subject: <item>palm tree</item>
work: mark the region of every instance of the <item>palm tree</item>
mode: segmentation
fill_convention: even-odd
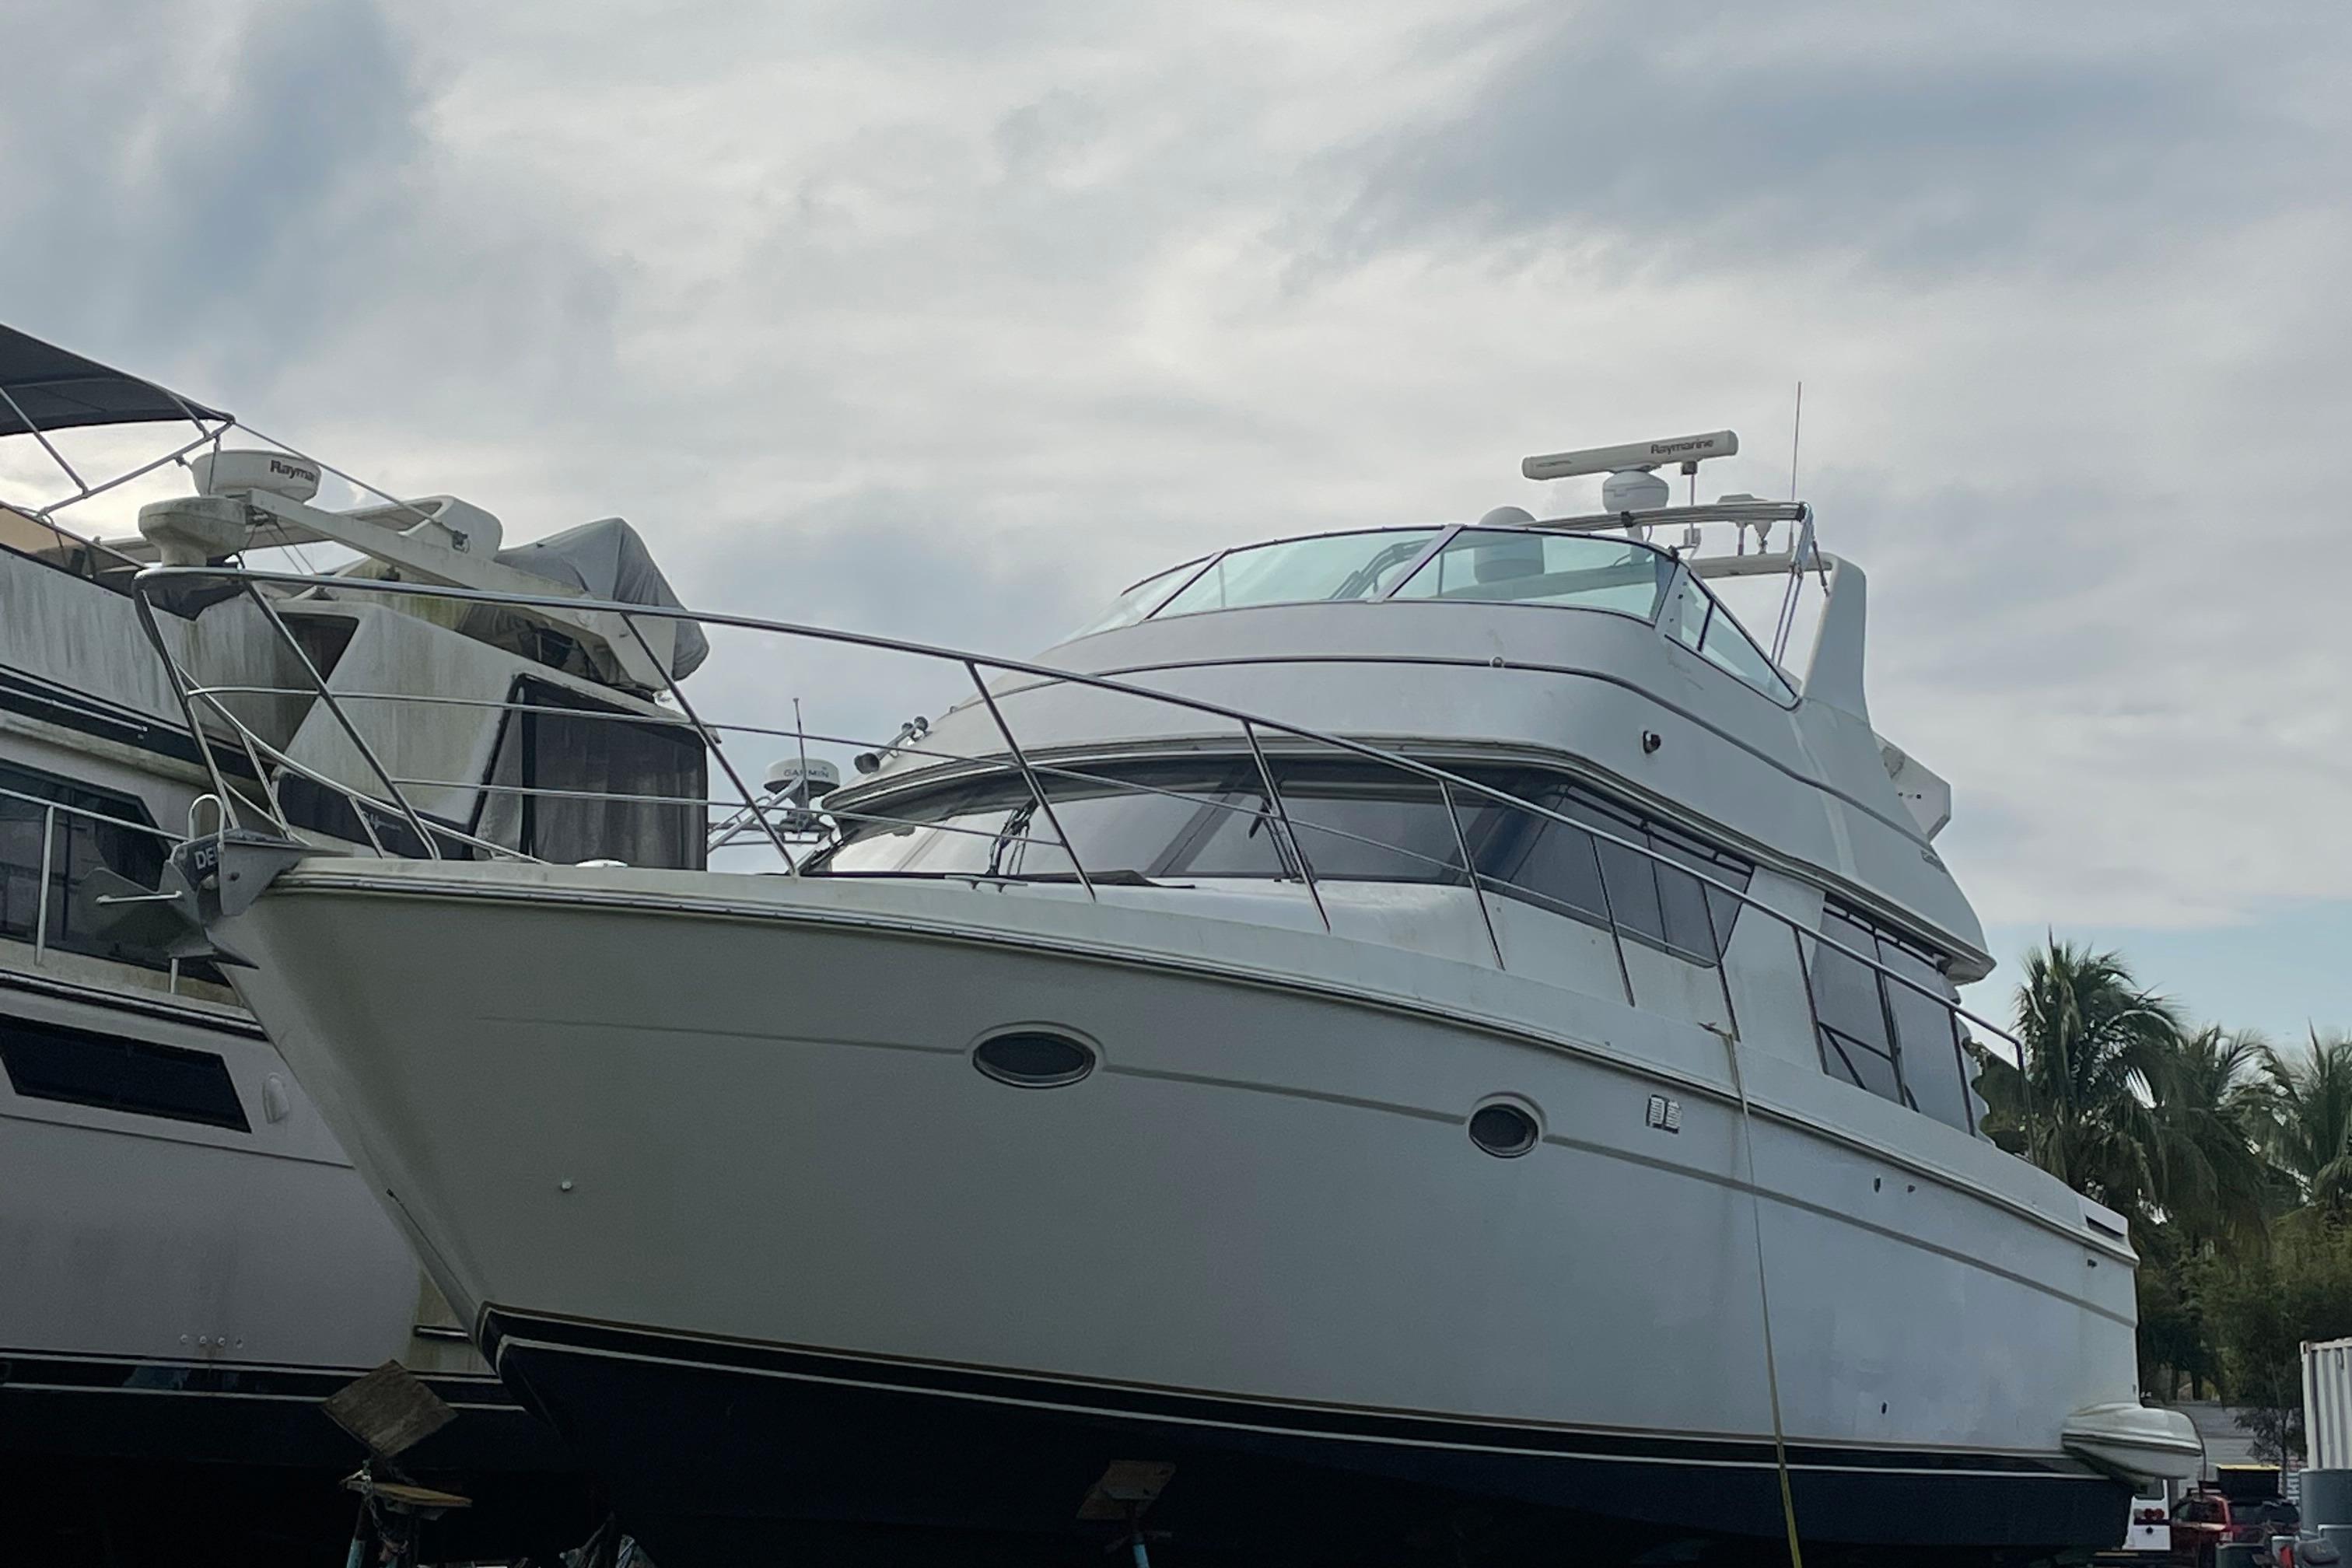
[[[2274,1136],[2270,1050],[2257,1034],[2210,1026],[2177,1037],[2161,1075],[2155,1106],[2161,1198],[2166,1215],[2191,1247],[2209,1243],[2262,1246],[2267,1239],[2266,1223],[2276,1190],[2276,1171],[2261,1151]]]
[[[2025,1048],[2024,1144],[2030,1158],[2070,1184],[2128,1216],[2144,1221],[2163,1206],[2169,1141],[2154,1108],[2170,1090],[2180,1025],[2171,1003],[2140,987],[2120,957],[2051,938],[2025,957],[2025,975],[2014,999],[2017,1033]]]
[[[2292,1178],[2302,1201],[2331,1220],[2340,1218],[2352,1205],[2352,1039],[2337,1033],[2326,1036],[2312,1028],[2309,1053],[2290,1058],[2266,1049],[2263,1063],[2273,1086],[2275,1114],[2271,1138],[2273,1156]]]

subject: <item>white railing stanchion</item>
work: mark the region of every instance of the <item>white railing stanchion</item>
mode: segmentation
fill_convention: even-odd
[[[1623,936],[1614,914],[1613,902],[1608,889],[1608,879],[1600,854],[1601,837],[1598,831],[1588,827],[1585,831],[1592,857],[1595,884],[1601,890],[1604,918],[1608,926],[1627,1005],[1639,1007],[1624,950]]]
[[[1244,718],[1241,723],[1271,807],[1276,815],[1287,856],[1295,862],[1327,934],[1333,929],[1304,844],[1300,842],[1252,722]]]
[[[426,858],[439,861],[443,857],[434,834],[392,779],[391,774],[349,718],[308,653],[262,593],[258,583],[248,578],[246,584],[250,597],[273,626],[312,683],[317,693],[388,793],[390,804],[394,805],[421,841]],[[365,806],[355,806],[364,822]]]
[[[1507,968],[1486,900],[1482,877],[1473,858],[1469,845],[1459,820],[1452,788],[1449,783],[1440,779],[1439,789],[1454,840],[1461,855],[1465,874],[1475,900],[1496,967],[1500,971]]]
[[[34,961],[37,965],[45,963],[56,824],[56,805],[46,805],[42,815],[42,844],[39,866],[34,939]]]
[[[1098,900],[1098,896],[1076,847],[1062,826],[1051,802],[982,677],[976,661],[968,658],[961,661],[1030,790],[1034,804],[1046,817],[1090,900]]]

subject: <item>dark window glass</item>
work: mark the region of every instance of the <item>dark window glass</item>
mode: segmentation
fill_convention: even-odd
[[[1877,965],[1866,964],[1822,944],[1816,947],[1809,974],[1826,1070],[1964,1131],[1972,1130],[1970,1092],[1949,1000],[1954,996],[1941,961],[1832,903],[1824,908],[1823,934],[1877,959]],[[1927,994],[1893,976],[1901,974],[1927,989]]]
[[[1539,1132],[1533,1119],[1524,1110],[1515,1106],[1499,1104],[1484,1107],[1473,1115],[1467,1127],[1471,1139],[1483,1150],[1498,1157],[1507,1158],[1524,1154],[1535,1147]]]
[[[45,806],[23,795],[76,809],[56,811],[50,840],[47,942],[49,947],[161,969],[169,962],[149,950],[134,948],[102,934],[96,891],[88,886],[90,874],[103,868],[149,889],[156,889],[168,849],[166,839],[136,825],[151,821],[142,802],[20,768],[0,765],[0,787],[14,793],[0,796],[0,935],[31,942],[39,915]],[[103,814],[104,821],[81,813]]]
[[[1598,840],[1598,851],[1612,913],[1622,933],[1663,945],[1666,935],[1654,862],[1636,849],[1605,839]]]
[[[1257,818],[1255,797],[1242,801],[1228,771],[1223,769],[1146,768],[1129,771],[1109,783],[1048,775],[1042,780],[1064,831],[1067,832],[1090,874],[1098,867],[1159,878],[1189,862],[1223,829],[1234,835],[1223,852],[1240,856],[1255,872],[1278,874],[1273,843]],[[1052,840],[1052,826],[1039,819],[1032,824],[1038,838]],[[1032,854],[1042,848],[1067,864],[1057,845],[1030,846]]]
[[[1902,1100],[1901,1086],[1893,1058],[1864,1043],[1825,1026],[1820,1031],[1823,1063],[1832,1075],[1891,1100]]]
[[[244,1131],[251,1130],[223,1059],[215,1055],[13,1018],[0,1020],[0,1063],[16,1092],[26,1097],[135,1112]]]
[[[489,782],[503,788],[487,795],[476,834],[558,865],[607,858],[637,867],[700,869],[704,865],[708,754],[696,731],[685,723],[605,716],[614,711],[567,689],[522,677],[509,700],[530,707],[507,712]]]
[[[1471,777],[1654,850],[1670,863],[1559,820],[1456,786],[1452,792],[1454,821],[1439,784],[1368,763],[1274,759],[1286,812],[1316,875],[1324,880],[1463,884],[1463,843],[1468,844],[1488,890],[1606,929],[1612,912],[1626,936],[1712,966],[1737,918],[1738,899],[1700,882],[1699,872],[1744,891],[1753,868],[1735,857],[1642,818],[1552,774],[1516,768]],[[1090,876],[1124,872],[1152,878],[1274,878],[1297,875],[1286,863],[1254,760],[1040,769],[1041,781]],[[1071,876],[1070,863],[1019,775],[998,774],[914,797],[879,803],[872,815],[844,814],[844,837],[814,868],[845,874]]]
[[[420,859],[427,856],[424,839],[409,825],[406,815],[374,804],[361,807],[346,792],[290,773],[283,773],[274,781],[279,805],[291,824],[355,844],[380,843],[388,856]],[[467,858],[475,852],[459,839],[438,830],[457,826],[426,813],[418,814],[439,845],[443,858]]]
[[[1660,855],[1690,868],[1696,875],[1684,879],[1681,892],[1669,891],[1669,882],[1678,875],[1666,866],[1659,868],[1662,900],[1668,911],[1668,943],[1692,956],[1720,952],[1727,946],[1743,904],[1732,892],[1713,884],[1721,883],[1745,892],[1753,868],[1726,853],[1660,825],[1648,826],[1648,841]],[[1683,900],[1679,915],[1675,900]]]
[[[1465,880],[1459,840],[1441,790],[1434,783],[1383,770],[1372,773],[1350,764],[1293,764],[1276,773],[1289,819],[1314,874],[1329,879],[1457,883]]]
[[[1607,925],[1606,904],[1593,837],[1582,829],[1525,811],[1496,807],[1478,849],[1480,869],[1490,880],[1488,889],[1599,926]],[[1559,810],[1559,791],[1555,789],[1533,797]]]
[[[1886,1026],[1876,973],[1870,966],[1824,943],[1816,945],[1812,974],[1813,1002],[1820,1024],[1862,1042],[1881,1054],[1892,1055],[1893,1047]],[[1822,934],[1864,954],[1876,952],[1874,933],[1831,912],[1822,919]]]
[[[1038,1032],[1023,1032],[998,1036],[982,1043],[974,1051],[974,1063],[985,1075],[1019,1087],[1055,1087],[1076,1082],[1092,1071],[1096,1055],[1087,1046],[1063,1036]]]
[[[1701,963],[1711,963],[1717,956],[1710,913],[1703,884],[1691,873],[1662,863],[1655,867],[1664,931],[1664,943],[1670,952]]]
[[[1968,1087],[1958,1047],[1954,1015],[1940,998],[1950,995],[1949,983],[1936,966],[1897,942],[1882,939],[1879,945],[1882,961],[1895,973],[1927,986],[1934,994],[1924,994],[1894,978],[1881,977],[1895,1025],[1906,1097],[1916,1109],[1965,1131],[1971,1128]]]
[[[1217,797],[1217,803],[1189,822],[1160,862],[1166,874],[1207,878],[1276,878],[1296,875],[1282,855],[1262,784],[1253,772],[1247,782]]]

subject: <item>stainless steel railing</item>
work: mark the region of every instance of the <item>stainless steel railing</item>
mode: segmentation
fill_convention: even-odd
[[[727,843],[755,828],[790,876],[802,876],[828,837],[807,832],[803,814],[750,787],[725,746],[729,736],[761,736],[866,747],[872,741],[780,726],[709,721],[667,673],[664,694],[676,711],[600,712],[570,707],[384,691],[337,691],[301,649],[270,593],[327,588],[338,595],[412,595],[522,609],[589,610],[613,616],[652,655],[639,621],[664,618],[832,647],[904,656],[960,669],[1001,751],[951,754],[901,733],[888,747],[899,755],[1019,780],[1031,805],[1018,830],[962,829],[929,819],[907,825],[986,836],[1000,846],[1044,846],[1067,860],[1068,873],[1004,871],[998,853],[987,871],[951,874],[998,883],[1074,881],[1088,900],[1100,900],[1105,887],[1064,825],[1051,780],[1141,793],[1171,793],[1082,763],[1067,748],[1039,753],[1023,743],[987,674],[1082,688],[1226,724],[1263,795],[1256,806],[1210,802],[1259,819],[1276,848],[1283,879],[1301,886],[1322,929],[1333,930],[1332,911],[1304,835],[1336,835],[1425,863],[1475,893],[1488,956],[1498,969],[1510,967],[1489,896],[1504,896],[1579,918],[1561,900],[1480,867],[1462,822],[1464,801],[1561,824],[1591,840],[1605,930],[1625,1003],[1643,1005],[1626,943],[1657,945],[1621,918],[1601,862],[1602,843],[1699,883],[1724,1019],[1705,1025],[1731,1040],[1740,1031],[1727,956],[1733,932],[1717,928],[1716,901],[1727,900],[1736,921],[1751,909],[1787,933],[1818,1038],[1822,1020],[1811,953],[1828,949],[1931,1003],[1950,1024],[1948,1043],[1961,1083],[1971,1083],[1968,1046],[1998,1039],[2021,1068],[2023,1049],[2008,1032],[1932,985],[1790,916],[1738,885],[1635,837],[1517,795],[1457,769],[1209,700],[1183,697],[1110,678],[896,638],[769,619],[581,599],[578,595],[493,594],[448,586],[205,566],[146,568],[133,583],[142,621],[170,673],[215,790],[233,819],[247,815],[291,836],[301,832],[280,803],[278,781],[296,776],[345,797],[372,853],[392,855],[375,822],[401,822],[429,858],[455,850],[488,858],[531,858],[525,851],[420,811],[409,793],[423,788],[700,808],[719,813]],[[396,703],[558,714],[566,720],[675,724],[691,731],[734,793],[730,798],[572,789],[399,775],[383,761],[353,710]],[[152,594],[185,578],[239,582],[297,653],[305,685],[292,689],[204,679],[179,661],[153,618]],[[1299,817],[1280,777],[1298,757],[1346,757],[1412,780],[1441,803],[1458,862]],[[258,695],[308,697],[325,708],[370,774],[366,787],[330,776],[268,742],[232,710],[228,698]],[[1890,997],[1881,993],[1886,1054],[1899,1087],[1906,1049],[1943,1048],[1946,1042],[1906,1043]],[[844,804],[831,824],[895,819]],[[221,753],[241,755],[243,770],[224,768]],[[1032,834],[1039,818],[1051,837]]]
[[[53,939],[54,887],[58,879],[56,854],[60,819],[87,821],[153,838],[166,853],[184,841],[184,837],[149,823],[1,785],[0,801],[39,808],[40,843],[32,921],[22,938],[30,940],[33,963],[37,967],[47,963]],[[179,962],[173,959],[163,965],[170,990],[176,994],[181,977]],[[0,926],[0,934],[17,940],[16,932]]]

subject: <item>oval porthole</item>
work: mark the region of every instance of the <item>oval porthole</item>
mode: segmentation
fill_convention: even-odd
[[[1468,1122],[1469,1138],[1483,1151],[1502,1159],[1521,1156],[1534,1148],[1538,1139],[1538,1129],[1533,1117],[1518,1106],[1507,1103],[1487,1104],[1475,1112]]]
[[[1066,1036],[1040,1030],[1024,1030],[997,1035],[982,1042],[973,1051],[974,1065],[984,1074],[1002,1082],[1023,1088],[1052,1088],[1074,1083],[1087,1077],[1096,1063],[1096,1053],[1090,1047]]]

